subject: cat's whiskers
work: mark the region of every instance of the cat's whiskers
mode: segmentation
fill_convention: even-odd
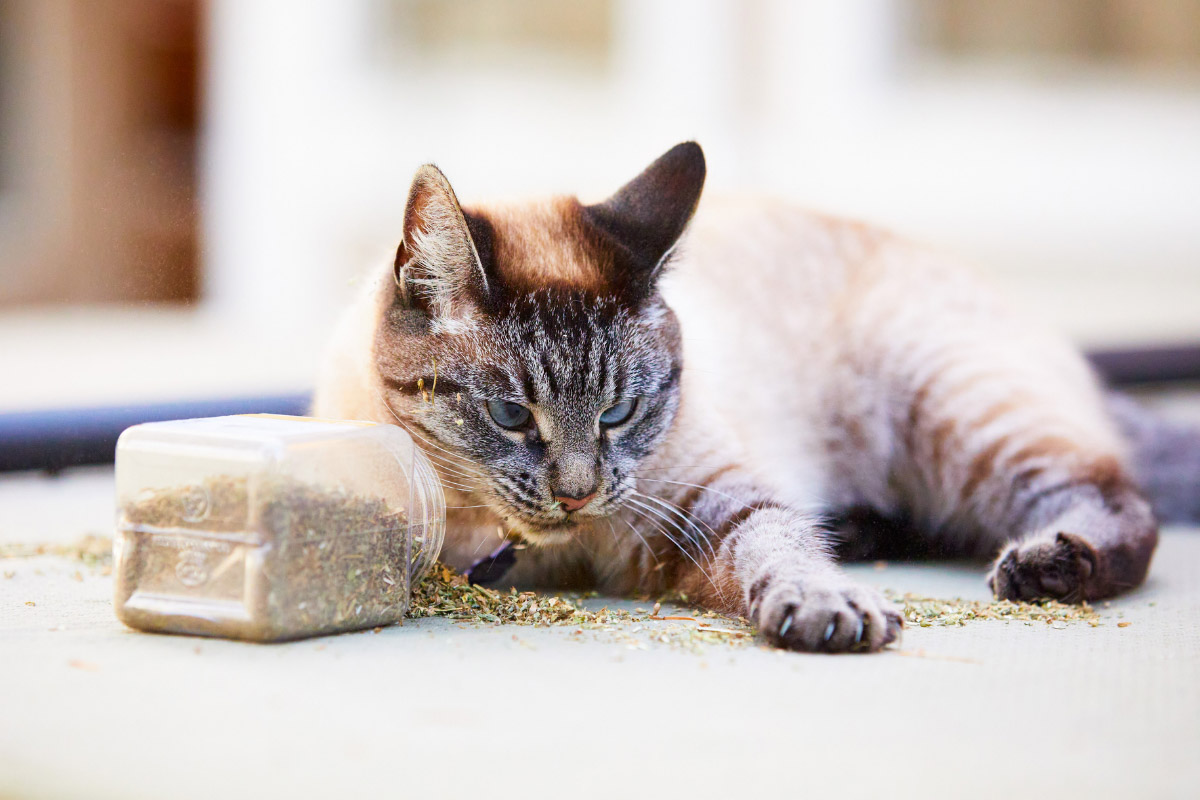
[[[663,536],[677,549],[696,566],[698,572],[705,577],[713,587],[714,591],[719,599],[724,603],[724,596],[720,587],[714,580],[710,574],[688,550],[685,546],[678,541],[662,523],[667,522],[672,528],[679,530],[678,526],[671,523],[669,519],[647,506],[643,506],[635,500],[630,500],[639,507],[630,507],[633,512],[653,526],[655,531]],[[656,570],[660,566],[656,561]],[[647,512],[656,516],[651,517]]]
[[[454,478],[469,482],[468,486],[473,484],[480,476],[477,474],[472,474],[459,470],[448,464],[434,453],[423,450],[423,452],[433,465],[439,469],[439,475],[448,475]]]
[[[584,543],[583,538],[580,531],[572,529],[567,531],[573,541],[575,541],[593,563],[596,561],[596,553]]]
[[[650,554],[654,561],[656,570],[661,567],[661,564],[656,551],[645,538],[627,518],[623,517],[617,517],[629,527],[631,531],[642,543],[646,550]]]
[[[658,509],[631,497],[627,503],[647,514],[652,515],[660,531],[687,557],[701,570],[705,571],[696,556],[707,558],[707,554],[700,550],[696,542],[678,523]],[[696,555],[690,552],[687,543],[696,546],[697,550]],[[679,540],[669,532],[673,530],[680,535]]]
[[[446,480],[443,477],[440,481],[443,488],[448,488],[460,493],[468,495],[473,495],[479,492],[478,490],[472,487],[462,486]]]
[[[723,592],[708,572],[683,544],[672,535],[667,528],[658,523],[654,523],[659,531],[687,558],[694,564],[699,572],[709,581],[720,600],[724,602]],[[628,507],[633,507],[636,514],[640,508],[642,515],[651,514],[679,533],[685,541],[692,541],[683,529],[669,517],[653,507],[641,502],[632,496],[627,502]],[[654,522],[648,517],[644,517],[649,521]]]
[[[443,463],[433,458],[430,458],[439,474],[443,484],[469,493],[477,491],[482,487],[476,482],[479,476],[461,476],[454,472],[447,470]],[[471,481],[469,484],[464,481]]]
[[[703,545],[707,550],[706,556],[711,560],[716,560],[716,553],[713,543],[713,539],[719,539],[719,535],[706,523],[675,504],[661,498],[635,491],[636,496],[655,503],[661,506],[682,520],[694,530],[698,538],[691,539],[698,545]],[[712,539],[696,525],[696,521],[702,524],[712,534]]]
[[[439,481],[444,489],[448,488],[459,493],[470,496],[478,493],[477,489],[457,485],[442,479]],[[452,506],[448,506],[449,509]]]
[[[671,480],[658,478],[650,478],[639,475],[634,475],[635,478],[649,482],[672,484],[680,486],[694,488],[720,495],[737,503],[741,509],[748,507],[746,503],[727,493],[704,485],[682,481]]]
[[[475,472],[476,468],[474,463],[468,459],[441,446],[422,435],[404,420],[400,416],[384,396],[381,390],[376,385],[375,392],[380,402],[387,410],[395,420],[409,435],[425,444],[430,448],[444,454],[443,459],[448,459],[448,463],[453,464],[461,468],[465,467],[469,472]],[[465,473],[462,477],[477,477]]]
[[[610,532],[613,538],[614,546],[619,549],[620,542],[613,524],[611,516],[607,516],[603,518],[610,528]]]
[[[413,436],[433,450],[438,452],[443,461],[461,470],[476,471],[476,463],[438,444],[420,433],[412,425],[405,425],[406,430]]]
[[[619,563],[616,557],[622,552],[621,543],[610,515],[601,518],[608,525],[612,539],[612,546],[611,557],[600,562],[593,558],[593,568],[597,570],[597,584],[604,586],[617,568]]]
[[[642,467],[640,473],[630,473],[637,477],[642,473],[651,471],[658,472],[666,470],[702,469],[709,470],[719,469],[729,465],[729,461],[713,464],[674,464],[655,467]]]
[[[478,483],[484,478],[469,460],[452,452],[423,436],[401,418],[376,386],[376,391],[382,404],[396,421],[399,426],[415,439],[432,449],[421,448],[426,456],[433,462],[442,484],[469,494],[480,493],[484,488]],[[459,478],[463,482],[447,479],[446,474]],[[483,506],[459,506],[447,508],[474,508]],[[461,464],[451,460],[456,458]]]
[[[666,513],[671,515],[665,518],[670,520],[672,525],[680,534],[686,543],[695,546],[697,554],[707,559],[709,555],[707,551],[701,547],[702,543],[690,530],[691,524],[686,518],[682,521],[690,527],[685,529],[675,519],[678,515],[668,508],[655,509],[659,515]],[[644,501],[654,502],[656,506],[662,506],[658,499],[640,492],[635,492],[631,495],[640,498]]]
[[[479,491],[481,487],[476,483],[466,483],[456,480],[452,477],[447,477],[441,470],[442,464],[434,459],[430,459],[443,487],[448,487],[467,494],[473,494]]]
[[[422,447],[422,449],[427,457],[447,472],[457,477],[469,480],[479,478],[480,474],[476,471],[469,471],[463,467],[466,465],[459,464],[450,460],[446,456]],[[415,434],[411,429],[406,428],[414,438],[419,438],[419,434]],[[419,440],[432,447],[432,445],[422,438]]]

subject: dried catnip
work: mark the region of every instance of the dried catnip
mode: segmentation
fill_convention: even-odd
[[[208,513],[200,528],[180,516],[195,488],[157,491],[123,509],[119,527],[123,538],[117,577],[117,612],[132,626],[148,629],[235,636],[239,638],[270,640],[389,624],[399,621],[406,610],[414,546],[419,553],[422,542],[409,543],[407,517],[378,499],[335,490],[323,490],[291,480],[266,481],[251,493],[246,479],[216,477],[201,484],[208,498]],[[246,520],[256,520],[247,531]]]
[[[1084,622],[1094,627],[1099,624],[1100,616],[1089,604],[1072,605],[1048,599],[1034,602],[1017,602],[1006,600],[978,601],[973,600],[932,598],[908,593],[887,592],[889,599],[898,604],[907,625],[918,627],[933,627],[962,626],[970,622],[987,620],[1032,623],[1038,622],[1051,625]]]
[[[122,621],[139,629],[271,641],[399,623],[407,609],[411,586],[437,557],[444,529],[444,500],[435,473],[403,432],[396,427],[290,418],[251,416],[157,423],[134,427],[123,435],[117,451],[118,519],[115,552],[115,608]]]

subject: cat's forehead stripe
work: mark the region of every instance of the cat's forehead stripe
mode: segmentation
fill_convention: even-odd
[[[539,362],[542,369],[542,376],[551,394],[556,394],[560,391],[555,376],[556,369],[550,362],[550,354],[543,349],[539,355]]]
[[[597,245],[583,221],[582,208],[575,198],[560,197],[539,203],[473,209],[468,212],[487,229],[490,266],[503,284],[519,292],[554,286],[599,292],[607,291],[612,257],[605,249]]]

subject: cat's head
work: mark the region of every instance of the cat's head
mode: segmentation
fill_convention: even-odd
[[[414,178],[405,213],[403,238],[396,255],[394,285],[389,287],[375,343],[375,360],[386,402],[434,459],[449,487],[469,488],[531,542],[555,542],[576,521],[610,514],[628,498],[638,466],[666,436],[680,404],[681,343],[677,320],[658,293],[657,282],[676,243],[696,208],[706,174],[700,146],[686,143],[674,147],[605,202],[588,206],[566,197],[539,204],[471,209],[460,206],[445,176],[433,166],[423,167]]]

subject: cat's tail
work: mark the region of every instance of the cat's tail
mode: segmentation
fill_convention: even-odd
[[[1200,427],[1165,418],[1125,395],[1110,391],[1107,397],[1108,408],[1130,445],[1131,465],[1134,475],[1161,522],[1200,522]]]

